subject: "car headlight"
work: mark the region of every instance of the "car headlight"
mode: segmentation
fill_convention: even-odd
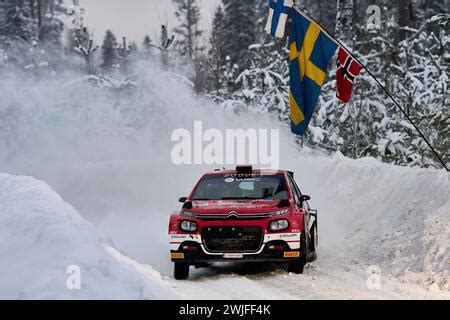
[[[192,221],[185,220],[181,222],[180,227],[183,231],[190,232],[194,232],[196,231],[198,227],[197,223]]]
[[[269,226],[269,230],[273,232],[278,231],[282,231],[288,229],[289,225],[289,222],[285,219],[279,219],[281,220],[277,220],[270,222]]]
[[[289,214],[289,209],[282,209],[284,210],[280,210],[273,212],[272,212],[269,214],[273,217],[285,215]]]

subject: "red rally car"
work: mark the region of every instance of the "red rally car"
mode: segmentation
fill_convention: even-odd
[[[292,172],[280,170],[255,170],[250,166],[239,166],[234,170],[218,170],[205,174],[196,185],[190,195],[179,199],[183,203],[182,210],[172,213],[169,223],[169,231],[171,259],[174,264],[174,277],[179,280],[188,278],[190,265],[201,266],[209,262],[237,261],[286,262],[289,272],[302,273],[305,264],[317,258],[316,248],[318,243],[317,224],[317,211],[310,209],[308,202],[309,196],[302,194],[296,183]]]

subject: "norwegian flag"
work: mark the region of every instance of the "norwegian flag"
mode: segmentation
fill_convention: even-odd
[[[348,54],[341,46],[339,49],[337,65],[337,98],[344,103],[348,103],[351,97],[353,83],[356,76],[362,71],[363,67]]]

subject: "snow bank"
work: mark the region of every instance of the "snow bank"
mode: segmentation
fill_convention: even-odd
[[[83,220],[75,210],[65,202],[46,184],[29,177],[0,174],[0,299],[116,299],[120,298],[135,299],[175,298],[175,296],[161,277],[156,271],[147,268],[145,275],[136,272],[135,265],[110,246],[105,249],[104,245],[99,241],[92,225]],[[81,290],[69,290],[66,283],[70,275],[66,273],[70,265],[80,267]]]
[[[444,171],[400,167],[384,164],[372,158],[353,160],[338,156],[333,159],[321,159],[318,165],[318,159],[310,158],[302,158],[302,166],[298,166],[298,176],[313,196],[314,203],[319,209],[320,214],[322,249],[331,254],[342,256],[342,261],[355,262],[365,267],[375,265],[381,269],[383,276],[396,278],[403,282],[412,283],[436,292],[449,290],[450,232],[450,191],[449,174]]]

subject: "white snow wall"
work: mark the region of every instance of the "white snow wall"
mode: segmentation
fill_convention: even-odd
[[[66,203],[45,183],[29,177],[0,174],[0,299],[140,299],[177,298],[157,272],[149,268],[136,272],[136,264],[123,258],[116,250],[101,243],[93,226],[82,219],[73,207]]]
[[[338,156],[333,159],[307,152],[299,153],[287,128],[265,115],[245,114],[238,115],[220,110],[216,105],[194,96],[189,88],[177,77],[159,70],[155,66],[142,64],[135,88],[123,90],[113,89],[127,84],[122,82],[106,83],[92,77],[73,80],[74,76],[68,75],[37,80],[6,76],[0,80],[0,172],[31,175],[48,183],[86,219],[95,223],[106,237],[111,237],[115,245],[137,260],[150,264],[165,275],[171,273],[166,236],[168,215],[179,208],[178,197],[188,193],[207,166],[176,166],[172,164],[170,154],[172,146],[170,135],[175,128],[193,129],[193,120],[202,120],[204,128],[280,128],[281,168],[294,170],[303,192],[313,195],[312,205],[319,209],[321,251],[325,254],[341,255],[344,262],[354,258],[369,264],[378,264],[386,271],[426,285],[437,280],[443,289],[447,285],[446,262],[449,256],[449,185],[447,172],[396,167],[382,164],[372,159],[353,161]]]

